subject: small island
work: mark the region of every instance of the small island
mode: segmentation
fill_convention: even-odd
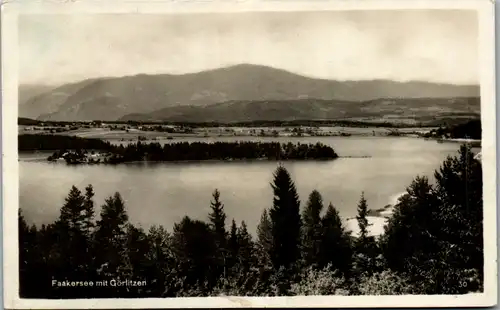
[[[337,153],[331,147],[318,142],[314,144],[242,141],[236,142],[186,142],[166,143],[162,146],[159,142],[145,143],[140,141],[126,145],[113,145],[108,142],[95,139],[48,135],[19,135],[19,150],[57,150],[46,159],[52,161],[65,161],[69,164],[116,164],[130,162],[148,161],[154,162],[189,161],[204,161],[213,160],[222,161],[245,160],[330,160],[338,158]],[[34,140],[38,141],[35,146]]]

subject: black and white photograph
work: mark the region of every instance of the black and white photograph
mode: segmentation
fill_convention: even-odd
[[[422,1],[376,1],[370,6],[357,1],[340,6],[341,1],[299,5],[289,2],[246,6],[244,2],[218,9],[214,3],[147,7],[147,3],[89,9],[76,3],[8,6],[2,11],[3,121],[4,284],[9,308],[137,307],[157,299],[157,306],[195,307],[236,307],[313,305],[376,306],[385,305],[458,306],[495,304],[497,287],[495,114],[493,4],[488,1],[442,1],[438,7]]]

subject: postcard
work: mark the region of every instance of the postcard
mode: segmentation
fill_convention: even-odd
[[[4,277],[4,297],[6,309],[80,309],[306,307],[458,307],[495,305],[497,298],[496,148],[494,4],[490,1],[376,1],[124,1],[102,2],[68,1],[10,1],[2,5],[2,130]]]

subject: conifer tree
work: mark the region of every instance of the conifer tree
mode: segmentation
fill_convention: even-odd
[[[231,224],[229,240],[229,244],[232,249],[236,249],[237,247],[238,242],[237,241],[237,227],[236,223],[234,219],[232,219],[232,224]]]
[[[120,194],[117,191],[113,196],[105,199],[105,203],[102,207],[100,215],[100,220],[97,221],[97,229],[95,234],[96,246],[102,252],[99,256],[98,265],[105,275],[112,276],[121,276],[124,271],[127,271],[128,265],[125,247],[127,240],[127,232],[128,216],[126,211],[124,202]]]
[[[482,164],[475,158],[469,146],[462,145],[457,156],[447,158],[435,173],[436,187],[431,186],[426,177],[417,177],[407,189],[407,194],[401,198],[386,228],[381,244],[390,269],[406,272],[413,283],[418,285],[425,294],[461,294],[482,289],[483,277],[483,256],[482,223],[483,219],[482,182]]]
[[[84,208],[85,199],[80,190],[76,186],[72,186],[68,195],[65,199],[65,203],[62,207],[60,211],[59,221],[64,225],[67,226],[70,234],[73,234],[77,232],[81,233],[85,226],[85,206]]]
[[[242,221],[240,226],[237,231],[238,253],[238,261],[243,271],[248,271],[253,263],[253,255],[254,257],[253,248],[253,243],[251,235],[248,232],[246,222]]]
[[[231,273],[231,280],[236,288],[243,292],[249,292],[253,290],[254,286],[258,280],[258,276],[253,267],[257,265],[257,258],[254,249],[254,243],[251,236],[248,231],[246,223],[243,220],[237,230],[237,237],[238,247],[237,262]]]
[[[206,223],[198,220],[193,220],[185,216],[180,223],[174,225],[174,230],[172,240],[172,245],[178,264],[175,268],[179,270],[179,276],[184,277],[184,286],[189,289],[198,288],[206,295],[212,289],[218,279],[217,275],[214,271],[216,264],[215,258],[216,248],[212,235],[210,226]]]
[[[357,209],[358,213],[356,217],[358,224],[360,232],[356,239],[355,243],[356,255],[356,268],[359,273],[367,273],[375,272],[377,251],[377,245],[374,237],[369,235],[368,227],[370,226],[367,217],[368,213],[368,209],[367,202],[364,196],[364,192],[363,192],[359,201]]]
[[[59,218],[55,224],[54,228],[58,241],[54,247],[58,257],[62,261],[55,264],[56,268],[63,274],[65,273],[83,279],[88,279],[94,274],[95,270],[93,263],[92,244],[90,226],[93,225],[93,208],[92,195],[84,196],[80,190],[76,187],[72,186],[61,209]]]
[[[149,251],[146,256],[148,267],[144,275],[145,278],[152,279],[148,286],[149,290],[149,296],[154,297],[165,296],[175,296],[175,286],[179,283],[176,283],[179,279],[177,275],[178,270],[170,268],[173,266],[178,266],[172,248],[172,237],[163,226],[152,225],[149,230],[147,236],[149,243]]]
[[[304,260],[306,265],[317,265],[318,256],[320,247],[321,237],[321,218],[320,214],[323,208],[323,200],[321,194],[317,190],[313,190],[310,195],[302,214],[303,224],[303,252]]]
[[[360,200],[357,207],[357,211],[358,213],[356,217],[360,231],[358,238],[360,242],[364,242],[368,236],[368,231],[369,223],[367,219],[368,211],[367,202],[364,196],[364,192],[362,192]]]
[[[301,229],[300,206],[299,198],[294,184],[289,173],[281,164],[276,170],[274,174],[274,179],[271,185],[274,193],[273,205],[270,211],[270,216],[272,224],[272,235],[273,245],[271,251],[271,258],[274,267],[277,271],[281,267],[287,268],[296,262],[300,255],[300,233]]]
[[[150,251],[150,243],[147,235],[142,228],[136,227],[129,223],[126,228],[127,237],[125,246],[127,258],[126,263],[130,264],[127,271],[130,276],[130,279],[143,280],[145,271],[149,268],[149,263],[147,257]],[[131,287],[128,292],[128,296],[135,297],[139,297],[143,294],[147,294],[146,288],[138,287]]]
[[[330,265],[333,270],[338,270],[346,276],[349,274],[351,268],[352,254],[352,248],[350,234],[345,228],[340,217],[338,212],[331,203],[330,203],[325,214],[322,219],[322,231],[320,249],[318,257],[319,265],[320,269]]]
[[[20,296],[24,297],[29,294],[32,294],[33,290],[33,280],[30,281],[30,272],[32,268],[31,264],[33,263],[32,254],[34,244],[34,240],[30,239],[29,229],[21,209],[18,209],[18,229],[19,251],[19,270],[20,292]]]
[[[265,264],[270,263],[269,258],[270,260],[270,253],[272,246],[272,228],[271,221],[268,214],[268,211],[265,209],[262,214],[260,221],[257,228],[257,243],[259,250],[260,255],[259,256],[261,264]]]
[[[232,219],[232,223],[231,225],[228,243],[228,256],[226,259],[226,275],[230,270],[230,269],[236,265],[238,261],[239,248],[238,235],[238,229],[236,223],[234,219]]]
[[[213,197],[213,201],[211,201],[211,211],[209,215],[210,225],[215,237],[215,241],[218,247],[222,249],[226,247],[227,234],[225,226],[226,215],[224,211],[224,206],[220,200],[220,193],[216,188],[212,195]]]
[[[95,228],[94,219],[95,214],[94,203],[93,198],[95,195],[93,188],[94,187],[90,183],[85,189],[86,193],[85,191],[84,209],[83,211],[84,215],[83,226],[82,228],[85,233],[88,237],[90,237],[93,231],[94,226]]]
[[[216,244],[217,251],[215,259],[216,263],[215,270],[216,276],[219,276],[225,273],[225,260],[228,255],[227,242],[227,234],[225,226],[226,215],[224,211],[224,206],[220,200],[220,193],[216,188],[212,194],[213,200],[210,204],[211,211],[209,215],[210,227],[211,228],[215,244]]]
[[[482,170],[481,162],[475,159],[470,145],[464,143],[459,150],[457,156],[447,158],[439,170],[435,172],[435,177],[437,181],[436,193],[442,203],[441,211],[439,215],[442,229],[442,238],[456,246],[458,245],[463,252],[458,255],[462,258],[456,262],[463,262],[461,267],[457,265],[457,268],[475,268],[479,269],[481,275],[483,268],[483,193]]]
[[[417,253],[435,253],[437,250],[434,239],[442,228],[446,229],[446,227],[438,227],[437,222],[440,203],[426,177],[416,177],[407,189],[407,193],[400,197],[398,204],[394,207],[394,211],[385,228],[385,232],[381,244],[383,248],[384,256],[388,263],[389,267],[393,270],[401,272],[408,271],[408,264],[410,260],[419,265],[422,263],[414,260]]]

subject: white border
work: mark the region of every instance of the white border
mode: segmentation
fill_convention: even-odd
[[[495,75],[494,2],[486,0],[444,0],[382,1],[378,0],[364,1],[320,1],[308,2],[239,0],[231,1],[161,2],[157,1],[127,2],[118,0],[105,2],[96,1],[80,2],[76,0],[55,0],[29,3],[12,1],[2,5],[2,89],[3,117],[2,121],[3,189],[3,241],[4,307],[10,309],[55,309],[64,308],[68,309],[89,308],[104,309],[117,308],[127,309],[138,308],[176,308],[295,307],[445,307],[491,306],[497,303],[496,171],[496,144]],[[353,10],[381,10],[383,9],[466,9],[477,10],[479,18],[479,43],[482,127],[483,133],[482,143],[484,215],[485,292],[481,294],[462,295],[400,296],[331,296],[309,297],[236,297],[126,299],[96,299],[60,300],[20,299],[18,293],[18,242],[17,238],[18,182],[17,140],[17,88],[18,74],[17,17],[20,12],[37,14],[56,13],[72,14],[77,13],[182,13],[209,12],[278,11]]]

